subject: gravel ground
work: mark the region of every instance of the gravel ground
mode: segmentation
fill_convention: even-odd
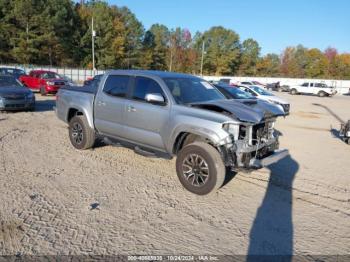
[[[324,98],[278,94],[291,100],[292,110],[290,117],[278,119],[277,129],[281,132],[281,148],[290,149],[290,157],[265,169],[248,174],[230,174],[227,183],[217,192],[208,196],[196,196],[184,190],[177,179],[174,161],[141,157],[129,149],[101,145],[93,150],[77,151],[70,144],[66,125],[58,120],[52,110],[54,98],[37,96],[37,112],[0,113],[0,255],[23,254],[92,254],[96,255],[129,254],[189,254],[193,255],[214,254],[330,254],[350,254],[350,169],[349,164],[350,146],[345,144],[337,137],[340,121],[350,119],[350,96]]]

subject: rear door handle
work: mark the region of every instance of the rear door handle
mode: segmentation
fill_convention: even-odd
[[[131,105],[128,105],[127,107],[127,111],[130,112],[136,112],[136,108]]]

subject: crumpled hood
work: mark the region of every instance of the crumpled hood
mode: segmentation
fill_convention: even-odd
[[[27,88],[23,87],[0,87],[0,96],[3,95],[27,95],[33,92]]]
[[[262,99],[266,101],[271,101],[276,102],[280,104],[288,104],[290,103],[286,100],[277,96],[259,96],[258,98]]]
[[[240,99],[234,100],[216,100],[204,102],[192,103],[191,106],[221,113],[230,113],[235,118],[239,120],[244,122],[259,123],[265,118],[283,116],[285,115],[283,111],[278,107],[258,99]]]

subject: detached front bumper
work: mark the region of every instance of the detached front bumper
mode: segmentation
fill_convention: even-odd
[[[278,161],[282,159],[288,155],[288,150],[279,150],[279,145],[278,138],[274,137],[267,141],[259,143],[255,145],[248,145],[242,141],[238,141],[231,147],[223,150],[223,154],[226,166],[228,166],[237,171],[242,170],[249,170],[261,168],[269,165]]]
[[[285,149],[286,150],[277,150],[272,154],[269,156],[262,159],[257,159],[255,158],[250,160],[250,166],[257,168],[260,168],[268,166],[281,160],[289,155],[289,151]]]

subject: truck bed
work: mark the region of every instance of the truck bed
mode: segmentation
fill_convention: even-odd
[[[97,91],[97,86],[93,85],[90,85],[86,86],[65,86],[60,88],[63,89],[71,91],[75,91],[80,92],[93,94],[95,95]]]

